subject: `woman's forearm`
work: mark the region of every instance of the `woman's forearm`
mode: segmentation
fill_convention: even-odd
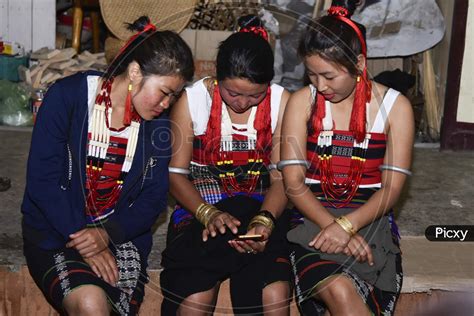
[[[170,174],[170,191],[171,193],[181,206],[194,213],[200,204],[205,202],[204,200],[191,182],[185,175],[177,174]]]
[[[275,218],[278,218],[282,213],[286,206],[288,199],[285,193],[284,188],[283,180],[279,179],[272,182],[271,186],[265,196],[261,209],[263,210],[267,210],[273,214]]]
[[[362,206],[346,216],[348,218],[355,229],[359,230],[384,215],[394,206],[398,199],[401,191],[401,187],[383,187],[372,195],[368,201]]]
[[[296,169],[296,167],[285,167],[284,174],[286,193],[290,200],[301,213],[308,219],[315,223],[322,228],[323,228],[330,224],[334,221],[334,218],[326,209],[315,197],[307,185],[306,186],[304,176],[297,176],[298,171],[291,171],[288,169]]]

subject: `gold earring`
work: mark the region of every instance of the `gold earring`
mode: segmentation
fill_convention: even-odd
[[[361,81],[361,77],[359,74],[356,78],[357,83],[359,83]]]

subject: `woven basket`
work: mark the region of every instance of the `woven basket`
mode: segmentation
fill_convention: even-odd
[[[196,0],[179,0],[175,1],[167,0],[100,0],[100,6],[103,19],[108,28],[114,36],[123,41],[127,41],[134,33],[126,29],[125,23],[132,23],[141,16],[146,15],[150,18],[151,22],[155,24],[159,30],[172,30],[179,33],[184,29],[189,22],[194,12]]]

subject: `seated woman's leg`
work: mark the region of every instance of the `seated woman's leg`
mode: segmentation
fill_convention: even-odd
[[[341,315],[348,316],[355,315],[359,316],[364,315],[371,315],[371,313],[361,297],[358,293],[352,281],[347,277],[341,274],[330,277],[323,281],[317,286],[314,294],[315,298],[323,301],[326,305],[331,316],[336,316]]]
[[[270,315],[274,316],[279,315],[289,315],[289,302],[291,298],[291,294],[290,287],[289,283],[284,281],[280,281],[267,285],[263,290],[263,310],[265,315]]]
[[[212,315],[217,299],[219,288],[219,284],[213,288],[207,291],[193,294],[185,298],[178,309],[177,315],[181,316],[192,315]]]
[[[107,300],[106,293],[100,287],[93,285],[85,285],[72,290],[63,301],[63,306],[66,311],[68,315],[74,316],[91,315],[109,315],[111,311],[111,307]]]

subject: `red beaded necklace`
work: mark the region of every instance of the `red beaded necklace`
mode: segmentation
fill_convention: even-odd
[[[130,169],[136,149],[140,121],[140,117],[135,113],[134,118],[130,126],[130,132],[127,144],[125,158],[120,175],[107,194],[99,194],[98,186],[102,176],[102,172],[110,141],[110,131],[119,131],[125,129],[126,127],[119,129],[110,128],[109,120],[110,110],[112,106],[110,95],[113,79],[111,78],[102,82],[101,92],[97,95],[92,115],[90,119],[88,138],[88,151],[86,167],[86,188],[88,191],[86,199],[86,214],[95,217],[100,217],[108,209],[114,206],[118,199],[122,188],[125,177]]]
[[[320,181],[322,190],[328,203],[337,208],[342,208],[351,202],[357,191],[362,178],[363,170],[365,163],[367,150],[371,134],[367,134],[363,142],[359,143],[354,139],[353,147],[349,171],[344,180],[340,181],[335,177],[332,162],[332,145],[333,131],[323,131],[319,134],[317,151],[319,160],[318,166],[320,173]],[[336,204],[333,200],[338,202]]]
[[[227,141],[223,141],[221,133],[222,113],[222,105],[223,101],[216,81],[214,84],[213,99],[211,107],[211,113],[206,134],[206,146],[210,146],[208,152],[210,157],[217,151],[217,160],[216,165],[220,171],[219,176],[224,191],[230,196],[235,192],[242,192],[246,194],[250,194],[254,192],[261,174],[260,171],[263,165],[263,159],[265,152],[265,148],[271,147],[271,119],[270,110],[271,90],[269,86],[265,98],[258,106],[254,122],[254,126],[257,131],[257,139],[254,141],[249,140],[248,157],[248,165],[251,166],[246,175],[246,179],[239,182],[236,177],[232,149],[232,140]],[[220,142],[215,142],[216,138]],[[253,143],[253,148],[249,145]]]

